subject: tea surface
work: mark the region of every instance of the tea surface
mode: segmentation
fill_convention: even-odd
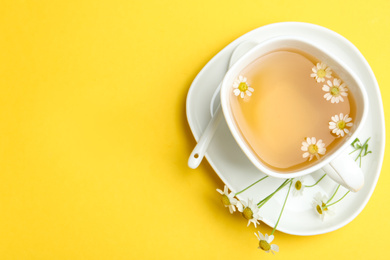
[[[272,169],[287,172],[299,170],[310,166],[331,152],[348,133],[355,117],[355,104],[347,88],[334,72],[329,76],[330,70],[313,57],[294,50],[281,50],[264,55],[253,62],[243,70],[236,82],[230,97],[232,112],[241,133],[254,152],[263,163]]]

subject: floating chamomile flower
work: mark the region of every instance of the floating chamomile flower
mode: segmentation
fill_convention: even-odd
[[[345,127],[350,127],[354,124],[350,121],[352,121],[352,119],[347,113],[344,117],[343,113],[338,114],[340,115],[336,115],[331,117],[332,121],[330,122],[329,123],[329,129],[332,130],[332,133],[337,135],[338,136],[344,136],[344,134],[348,134],[349,132],[349,130]]]
[[[259,214],[259,209],[255,203],[253,203],[253,201],[248,199],[248,202],[242,201],[238,201],[237,204],[237,210],[241,212],[243,217],[248,220],[248,227],[252,222],[256,228],[260,223],[258,221],[262,219],[260,215]]]
[[[310,138],[308,137],[307,136],[306,141],[303,141],[302,144],[301,150],[304,151],[303,156],[303,158],[305,158],[309,157],[309,161],[311,161],[312,160],[314,156],[318,159],[319,159],[319,155],[324,155],[326,151],[325,145],[320,138],[317,142],[315,137]]]
[[[251,96],[254,91],[254,89],[250,87],[250,86],[247,81],[247,78],[242,76],[239,76],[233,83],[233,88],[234,88],[233,92],[235,96],[239,96],[242,98],[244,98],[246,96]]]
[[[334,78],[333,82],[329,80],[327,81],[327,85],[323,85],[322,91],[323,90],[329,93],[324,94],[324,98],[332,103],[337,103],[342,102],[344,101],[343,96],[347,96],[348,95],[347,90],[348,92],[347,86],[343,82],[340,86],[341,80]]]
[[[273,241],[274,237],[273,235],[268,236],[268,234],[265,234],[265,236],[259,231],[258,230],[258,235],[255,233],[254,233],[257,238],[258,238],[259,242],[259,246],[258,248],[263,250],[267,253],[272,252],[274,255],[275,253],[273,252],[279,252],[279,247],[275,244],[271,244],[273,245],[269,244]]]
[[[320,216],[321,220],[324,221],[325,215],[334,215],[334,211],[327,207],[326,203],[327,199],[326,195],[322,195],[319,191],[314,198],[313,205],[314,208],[316,213]]]
[[[301,195],[303,195],[303,191],[305,186],[303,184],[303,179],[301,178],[294,178],[293,181],[293,185],[292,183],[293,188],[293,192],[292,190],[294,196]]]
[[[313,73],[309,76],[314,77],[317,82],[325,82],[325,77],[328,78],[330,78],[332,73],[331,69],[325,64],[323,63],[317,63],[312,69]]]
[[[234,194],[232,193],[229,194],[228,189],[228,188],[225,184],[224,189],[224,191],[217,189],[217,193],[218,191],[222,196],[221,195],[221,200],[224,206],[229,208],[230,213],[231,213],[235,212],[236,208],[235,207],[237,204],[237,199],[234,198]]]

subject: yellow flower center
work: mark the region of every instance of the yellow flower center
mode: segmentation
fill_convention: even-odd
[[[326,71],[322,69],[321,69],[317,71],[317,76],[321,78],[324,78],[326,75]]]
[[[346,125],[345,121],[342,120],[337,123],[337,127],[342,130],[346,127]]]
[[[295,184],[295,186],[296,190],[300,190],[302,188],[302,184],[301,181],[298,180]]]
[[[327,205],[323,202],[322,203],[322,208],[325,212],[326,211],[329,209],[325,206]]]
[[[248,207],[247,207],[243,210],[242,214],[245,219],[249,220],[253,218],[253,211]]]
[[[334,88],[333,86],[330,90],[331,95],[334,96],[338,96],[340,91],[339,92],[339,88],[334,86]]]
[[[245,82],[241,82],[238,87],[238,89],[242,92],[244,92],[248,90],[248,86]]]
[[[226,206],[231,205],[230,201],[227,195],[223,194],[221,200],[224,206],[225,205]]]
[[[310,154],[317,154],[318,152],[318,146],[314,144],[311,144],[310,146],[309,144],[308,151]]]
[[[262,250],[267,251],[269,251],[271,248],[270,244],[265,240],[260,240],[259,242],[259,246]]]
[[[316,208],[317,212],[321,215],[323,214],[322,207],[319,205],[317,205]]]

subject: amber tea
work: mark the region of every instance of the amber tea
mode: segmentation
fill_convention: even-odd
[[[347,85],[343,81],[328,65],[301,51],[290,49],[281,49],[259,57],[243,70],[233,84],[230,100],[232,113],[241,134],[262,163],[272,169],[283,172],[290,172],[300,170],[311,166],[336,148],[345,136],[349,135],[356,115],[356,106]]]

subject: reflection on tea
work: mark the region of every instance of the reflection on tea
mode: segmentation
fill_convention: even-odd
[[[279,50],[265,55],[257,59],[242,71],[233,84],[230,98],[233,115],[240,132],[253,151],[263,163],[272,169],[287,172],[299,170],[309,167],[331,152],[351,130],[356,113],[356,106],[347,85],[325,64],[308,54],[295,50]]]

